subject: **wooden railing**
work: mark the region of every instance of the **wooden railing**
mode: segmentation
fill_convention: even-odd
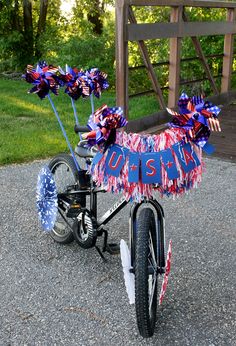
[[[190,36],[196,52],[197,57],[201,63],[205,73],[206,78],[210,83],[214,95],[218,95],[230,92],[234,49],[234,35],[236,32],[236,2],[180,0],[116,0],[116,83],[117,105],[124,107],[125,116],[128,116],[128,105],[129,101],[128,86],[129,77],[128,54],[128,42],[133,40],[137,42],[147,71],[152,84],[152,90],[155,94],[161,109],[165,108],[166,104],[163,94],[163,88],[159,82],[150,59],[145,41],[152,39],[169,38],[169,61],[163,63],[169,65],[168,98],[168,107],[175,107],[179,96],[180,85],[181,39]],[[215,80],[216,76],[213,75],[208,63],[209,56],[205,56],[198,37],[204,35],[224,35],[224,50],[222,54],[223,61],[222,62],[221,87],[219,91]],[[169,22],[153,23],[144,23],[138,24],[133,9],[135,6],[167,6],[171,8]],[[185,12],[186,7],[216,8],[221,9],[226,9],[227,15],[225,21],[199,22],[189,22]]]

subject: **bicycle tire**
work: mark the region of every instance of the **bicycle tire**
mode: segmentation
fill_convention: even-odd
[[[134,264],[135,272],[135,303],[137,324],[140,334],[145,338],[151,337],[154,333],[156,320],[157,304],[157,290],[158,268],[159,263],[158,256],[158,236],[156,223],[154,213],[152,209],[147,207],[140,211],[137,222],[137,231],[135,243],[135,260]]]
[[[80,213],[76,219],[73,227],[73,231],[74,237],[79,246],[85,249],[88,249],[95,246],[97,238],[96,221],[95,219],[88,210],[85,210]]]
[[[54,177],[57,193],[65,193],[69,186],[75,185],[78,189],[80,188],[78,171],[76,167],[73,159],[70,155],[66,154],[59,154],[50,161],[48,165]],[[75,222],[75,218],[68,218],[63,210],[58,207],[58,213],[54,228],[52,230],[49,234],[55,241],[61,244],[66,244],[70,243],[74,241],[73,228]],[[76,197],[76,202],[80,204],[84,208],[86,204],[86,195],[82,194]]]

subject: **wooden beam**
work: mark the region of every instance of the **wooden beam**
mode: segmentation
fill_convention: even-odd
[[[128,43],[125,39],[126,35],[126,31],[128,20],[128,6],[126,5],[124,0],[116,0],[116,9],[115,7],[116,15],[116,92],[117,96],[116,101],[117,106],[123,107],[124,114],[127,118],[128,114]]]
[[[221,91],[222,93],[227,92],[230,90],[231,83],[232,69],[233,58],[234,50],[234,37],[233,33],[228,33],[230,34],[225,35],[224,44],[224,50],[223,65],[222,72],[221,87]],[[235,9],[228,9],[227,12],[227,20],[230,22],[234,22],[236,26],[235,17],[236,19],[236,14]]]
[[[212,89],[215,94],[219,94],[219,92],[214,79],[211,72],[209,65],[201,47],[201,45],[198,38],[195,36],[191,37],[191,38],[197,54],[203,67],[207,77],[211,85]],[[187,17],[185,13],[183,11],[183,20],[186,21],[187,21]]]
[[[144,41],[138,41],[138,45],[142,55],[143,60],[152,84],[152,86],[158,101],[162,109],[166,108],[166,105],[163,96],[162,92],[161,87],[157,79],[156,74],[153,67],[149,57],[148,51]],[[131,7],[129,7],[129,12],[128,16],[131,23],[137,23],[133,11]]]
[[[217,1],[193,0],[125,0],[126,3],[131,6],[178,6],[195,7],[224,8],[236,8],[236,2]]]
[[[178,99],[179,93],[180,70],[180,63],[181,57],[180,53],[181,47],[181,38],[177,37],[173,37],[175,38],[170,38],[170,43],[169,66],[169,86],[168,103],[168,107],[173,108],[171,107],[175,107]],[[181,6],[177,7],[173,7],[171,10],[171,15],[170,19],[171,23],[173,23],[178,22],[178,23],[182,22],[182,16],[183,8],[184,7]]]
[[[208,35],[206,36],[215,35],[236,34],[236,22],[225,22],[213,21],[211,22],[201,22],[199,25],[199,22],[165,23],[156,23],[134,24],[127,24],[127,32],[126,41],[132,41],[145,40],[161,38],[199,36]]]

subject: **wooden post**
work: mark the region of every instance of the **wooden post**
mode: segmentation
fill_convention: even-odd
[[[141,52],[143,60],[153,87],[155,94],[160,105],[162,109],[166,109],[165,101],[162,92],[161,87],[159,83],[155,72],[149,57],[148,51],[144,41],[140,40],[139,39],[138,44],[139,48]],[[135,19],[134,13],[131,7],[130,6],[128,12],[128,16],[130,23],[132,23],[137,24],[136,17]]]
[[[181,45],[181,40],[180,36],[175,38],[170,38],[170,45],[169,68],[169,88],[168,103],[168,107],[172,107],[176,106],[179,95],[179,89],[180,73]],[[172,7],[170,20],[173,24],[174,23],[182,21],[182,18],[183,6],[179,6],[177,7]]]
[[[221,91],[222,93],[227,92],[230,90],[231,83],[232,67],[233,60],[234,42],[234,35],[232,34],[227,34],[225,35],[224,44],[224,50],[223,65],[222,72],[221,87]],[[229,8],[228,10],[227,8],[227,21],[231,22],[235,21],[235,9],[233,9]]]
[[[123,107],[124,113],[127,119],[128,113],[128,43],[126,39],[126,28],[128,21],[128,7],[125,0],[116,0],[116,93],[117,97],[116,102],[117,106]]]

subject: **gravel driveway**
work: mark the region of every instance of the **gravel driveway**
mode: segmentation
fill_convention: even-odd
[[[168,199],[161,200],[166,216],[166,230],[167,240],[173,238],[173,262],[167,294],[158,317],[156,332],[151,339],[145,340],[139,336],[136,325],[134,306],[129,305],[124,285],[120,260],[119,256],[106,255],[108,262],[104,264],[95,249],[83,250],[75,243],[64,246],[57,244],[46,234],[40,230],[35,209],[35,189],[38,172],[46,161],[39,161],[29,164],[8,166],[0,168],[0,216],[0,346],[41,345],[100,345],[167,345],[236,346],[235,321],[235,302],[236,272],[235,267],[236,253],[235,242],[236,219],[235,215],[236,189],[235,178],[236,164],[215,159],[206,159],[206,169],[201,186],[187,195],[176,200]],[[127,207],[109,224],[111,241],[128,240],[128,218],[129,208]],[[115,196],[101,194],[100,208],[102,213],[115,200]]]

